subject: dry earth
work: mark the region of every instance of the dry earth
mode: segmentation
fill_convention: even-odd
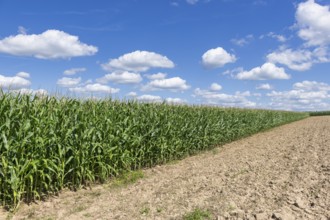
[[[319,219],[330,220],[330,116],[309,118],[273,129],[226,145],[211,151],[170,164],[149,169],[144,171],[145,177],[131,185],[119,188],[111,187],[107,184],[95,187],[91,190],[81,190],[77,192],[63,192],[59,196],[38,204],[22,205],[12,219],[118,219],[178,219],[197,208],[205,210],[212,214],[212,219]],[[7,213],[0,211],[0,218],[6,218]]]

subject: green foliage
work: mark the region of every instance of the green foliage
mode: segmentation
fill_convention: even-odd
[[[196,209],[192,212],[187,214],[183,217],[183,220],[204,220],[211,219],[211,215],[207,210],[205,211],[198,208]]]
[[[323,116],[330,115],[330,111],[317,111],[315,112],[309,112],[309,115],[312,116]]]
[[[115,176],[130,170],[137,170],[143,167],[148,167],[174,160],[232,141],[275,126],[304,118],[309,114],[280,111],[260,110],[245,110],[239,109],[198,106],[194,107],[181,105],[151,104],[143,104],[132,101],[123,102],[111,100],[81,100],[69,98],[42,97],[26,95],[16,95],[0,92],[0,204],[5,207],[16,208],[21,200],[29,202],[60,191],[64,187],[75,189],[92,182],[103,182],[110,177]]]
[[[144,215],[148,215],[150,211],[150,208],[149,207],[145,207],[140,210],[140,214]]]
[[[136,170],[138,171],[129,171],[119,175],[114,181],[112,185],[116,187],[125,186],[129,184],[133,184],[134,183],[140,179],[144,177],[144,173],[140,170]]]

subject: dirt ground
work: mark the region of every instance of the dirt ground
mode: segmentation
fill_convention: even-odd
[[[118,188],[109,187],[108,184],[96,186],[91,190],[81,190],[77,192],[63,192],[59,196],[37,204],[28,205],[22,204],[17,213],[9,218],[16,219],[106,219],[181,219],[186,214],[198,208],[206,210],[212,215],[212,219],[282,219],[286,220],[295,219],[330,219],[330,116],[310,118],[272,129],[226,145],[205,153],[166,165],[160,166],[143,171],[145,177],[130,185]],[[0,210],[0,219],[6,219],[7,213]]]

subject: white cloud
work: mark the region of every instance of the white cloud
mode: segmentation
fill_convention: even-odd
[[[120,70],[143,72],[148,70],[151,68],[172,68],[174,67],[174,63],[165,56],[153,52],[143,51],[138,51],[140,50],[125,54],[116,59],[111,59],[108,63],[102,64],[103,69],[107,71]]]
[[[104,85],[97,83],[93,84],[88,84],[84,86],[75,87],[71,88],[69,88],[69,91],[80,93],[101,93],[114,94],[119,92],[121,90],[116,88],[111,88],[110,86]]]
[[[10,36],[0,40],[0,52],[18,56],[32,56],[41,59],[54,59],[63,58],[67,59],[72,57],[93,55],[98,51],[97,47],[91,46],[80,42],[77,36],[70,35],[62,31],[56,30],[48,30],[40,34],[36,35],[36,34],[29,35],[23,34],[19,34],[15,36]]]
[[[257,103],[253,102],[250,101],[245,97],[250,96],[250,92],[248,91],[241,93],[242,92],[237,92],[233,95],[223,93],[219,93],[207,90],[203,90],[199,88],[195,89],[194,94],[195,97],[199,97],[203,99],[203,103],[205,102],[209,104],[213,104],[222,106],[241,107],[255,107]]]
[[[216,68],[221,67],[228,63],[233,63],[237,60],[236,59],[235,55],[231,54],[230,54],[221,47],[219,47],[217,48],[208,50],[208,51],[204,53],[202,57],[202,61],[203,65],[207,68]]]
[[[136,97],[137,95],[137,93],[135,92],[130,92],[125,96],[132,97]]]
[[[213,91],[220,91],[222,88],[222,86],[216,83],[212,83],[210,87],[210,90]]]
[[[122,72],[121,71],[117,71],[109,74],[107,74],[103,77],[96,80],[97,82],[105,84],[109,82],[111,82],[119,84],[136,84],[142,81],[142,78],[140,74],[126,71]]]
[[[70,87],[77,86],[81,81],[81,77],[77,78],[74,78],[64,77],[62,78],[57,81],[57,85],[61,86],[62,87]]]
[[[165,99],[166,103],[175,104],[182,104],[187,103],[187,101],[179,98],[169,98],[171,97]]]
[[[143,96],[138,96],[137,99],[138,100],[142,102],[154,102],[159,103],[163,101],[161,97],[160,96],[148,95],[141,95]]]
[[[284,43],[288,40],[287,39],[286,37],[282,35],[276,34],[273,32],[269,32],[266,36],[277,40],[278,41],[282,43]],[[263,35],[259,38],[263,39],[265,36],[266,35]]]
[[[145,74],[146,77],[150,80],[165,79],[167,75],[166,73],[155,73],[157,74],[148,75],[150,74]]]
[[[327,92],[323,91],[308,91],[308,92],[301,90],[290,90],[292,91],[283,92],[279,92],[273,91],[266,95],[273,97],[280,97],[285,99],[289,99],[300,100],[300,103],[302,100],[306,100],[307,101],[303,103],[309,103],[319,99],[324,99],[328,98]]]
[[[265,63],[260,67],[256,67],[254,68],[249,71],[244,71],[237,74],[236,78],[242,80],[261,80],[280,79],[288,79],[291,77],[285,72],[284,68],[278,67],[272,63]]]
[[[70,68],[72,69],[68,69],[63,72],[64,75],[74,75],[81,72],[84,72],[88,69],[84,68]]]
[[[267,83],[265,84],[261,84],[255,88],[258,90],[269,90],[273,89],[273,86]]]
[[[310,46],[328,45],[330,42],[330,15],[329,6],[323,6],[317,3],[313,0],[309,0],[299,4],[296,13],[297,26],[299,27],[298,33],[299,37],[306,41],[307,45]]]
[[[286,37],[282,35],[274,35],[273,37],[279,41],[279,42],[283,43],[287,41]]]
[[[330,62],[330,55],[328,46],[330,43],[330,13],[329,6],[323,6],[317,3],[313,0],[307,0],[307,1],[300,3],[297,8],[296,15],[296,26],[298,29],[298,36],[302,39],[306,41],[303,48],[295,50],[289,49],[282,46],[277,50],[267,55],[268,62],[284,65],[293,70],[300,71],[304,71],[308,70],[316,63],[321,63]],[[271,32],[266,36],[277,38],[281,41],[281,35],[277,35]],[[314,47],[312,48],[306,48],[308,47]]]
[[[27,78],[25,79],[30,78],[30,74],[26,72],[20,72],[15,75],[23,78]]]
[[[239,91],[235,92],[235,95],[238,96],[247,97],[251,96],[251,95],[250,91],[248,91],[242,92]]]
[[[289,110],[322,110],[320,107],[330,103],[326,102],[329,97],[329,95],[324,91],[309,91],[295,90],[292,90],[288,91],[278,92],[274,91],[266,95],[270,97],[271,97],[272,102],[271,102],[270,106],[274,108],[284,109]]]
[[[330,95],[329,93],[330,89],[330,85],[322,82],[310,81],[299,82],[294,84],[292,90],[286,91],[273,91],[266,95],[271,98],[270,106],[273,108],[283,109],[290,110],[309,111],[316,110],[328,110],[330,106]]]
[[[330,85],[327,84],[322,82],[310,81],[304,81],[302,82],[294,83],[293,88],[297,90],[311,91],[315,90],[314,91],[320,90],[318,91],[330,91]]]
[[[279,50],[274,52],[267,55],[267,61],[275,64],[277,63],[285,65],[291,69],[294,70],[300,71],[304,71],[310,69],[313,64],[313,54],[311,51],[307,50],[298,50],[294,51],[291,49],[281,49]]]
[[[236,39],[237,38],[231,39],[231,41],[232,43],[238,46],[241,46],[242,47],[250,43],[254,38],[254,36],[250,34],[250,35],[245,36],[247,37]]]
[[[21,72],[14,76],[12,77],[8,76],[0,75],[0,88],[3,89],[18,89],[27,87],[31,85],[31,83],[30,81],[26,79],[26,74],[24,74]],[[24,77],[21,76],[24,75]]]
[[[179,77],[172,77],[174,78],[160,79],[153,80],[144,86],[143,86],[142,90],[145,91],[161,90],[180,91],[186,90],[190,88],[190,87],[191,86],[187,85],[186,80],[184,80]]]
[[[314,61],[313,59],[314,64],[315,63],[323,63],[330,62],[330,58],[329,49],[328,47],[318,47],[313,50]]]
[[[89,79],[85,81],[82,85],[92,84],[93,82],[93,80],[91,79]]]
[[[303,49],[295,50],[283,48],[281,48],[278,50],[267,55],[267,61],[275,64],[278,63],[286,66],[293,70],[300,71],[304,71],[308,70],[316,63],[321,63],[328,62],[330,61],[328,53],[328,49],[323,47],[318,47],[313,50]]]
[[[236,67],[238,68],[235,68],[231,70],[227,70],[221,74],[226,75],[228,75],[233,78],[235,78],[235,76],[239,73],[244,71],[245,70],[241,67]]]

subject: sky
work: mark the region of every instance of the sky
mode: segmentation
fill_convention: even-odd
[[[231,107],[303,111],[330,110],[330,0],[289,1],[285,0],[115,0],[47,0],[0,0],[0,86],[3,90],[23,93],[57,95],[100,98],[109,97],[122,100],[134,99],[143,102],[161,102],[198,105],[211,105]]]

